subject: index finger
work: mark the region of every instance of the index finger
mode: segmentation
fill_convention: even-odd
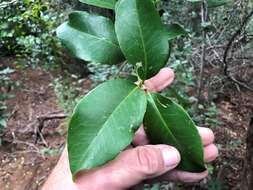
[[[203,146],[207,146],[213,143],[214,141],[214,134],[212,130],[208,128],[204,127],[197,127],[198,131],[200,135]],[[143,125],[141,125],[141,126],[137,131],[134,138],[133,143],[136,146],[145,145],[149,143],[148,137],[146,135]]]
[[[162,69],[153,77],[149,79],[144,82],[144,85],[148,91],[153,92],[158,92],[162,90],[168,86],[173,82],[175,76],[174,71],[170,68],[167,67]]]

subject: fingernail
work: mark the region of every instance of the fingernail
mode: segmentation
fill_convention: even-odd
[[[177,149],[173,147],[167,147],[162,149],[162,153],[164,161],[166,167],[175,167],[180,161],[180,155]]]

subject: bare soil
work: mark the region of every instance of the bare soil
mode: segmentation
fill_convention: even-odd
[[[52,78],[51,74],[40,69],[26,69],[17,72],[12,75],[12,80],[20,80],[20,86],[10,93],[16,96],[8,101],[7,102],[11,116],[8,122],[8,126],[3,132],[2,138],[3,144],[0,148],[0,187],[4,190],[32,190],[39,189],[56,163],[60,152],[61,147],[63,147],[65,139],[66,129],[64,125],[60,125],[60,120],[52,120],[45,123],[42,133],[46,143],[39,139],[36,144],[36,136],[34,132],[37,125],[37,117],[63,111],[57,106],[57,103],[53,88],[51,84]]]
[[[242,175],[244,164],[244,160],[246,152],[246,138],[247,130],[249,126],[251,116],[253,112],[253,93],[248,91],[246,92],[235,92],[228,91],[226,98],[217,102],[219,110],[219,118],[222,123],[221,125],[214,129],[216,136],[216,142],[219,146],[220,150],[220,155],[216,163],[217,179],[226,183],[227,183],[228,189],[240,189],[242,179]]]

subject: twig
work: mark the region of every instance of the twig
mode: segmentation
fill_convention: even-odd
[[[233,35],[229,41],[226,47],[223,58],[223,71],[224,75],[228,76],[229,75],[228,70],[227,58],[229,51],[230,50],[233,43],[237,37],[241,33],[243,29],[246,25],[250,19],[253,14],[253,10],[248,14],[249,15],[245,17],[241,25],[238,29]]]
[[[52,113],[54,114],[50,114],[37,117],[37,120],[35,122],[36,126],[35,124],[35,132],[34,132],[36,136],[35,141],[36,144],[39,138],[40,137],[43,142],[46,146],[48,146],[42,134],[42,130],[44,126],[44,122],[49,120],[60,119],[64,119],[68,117],[69,116],[63,113]]]
[[[69,115],[67,115],[63,113],[58,113],[56,114],[52,113],[54,114],[50,114],[37,117],[37,121],[38,120],[43,124],[45,121],[55,119],[64,119]]]
[[[237,71],[240,69],[247,67],[250,67],[248,68],[253,67],[253,63],[250,63],[246,64],[245,62],[245,64],[238,66],[231,67],[227,70],[230,72],[232,72],[236,70]],[[235,58],[238,59],[240,58]]]
[[[115,77],[120,75],[120,74],[124,68],[127,63],[127,61],[124,61],[120,66],[116,74],[115,73]]]
[[[198,90],[198,101],[200,100],[201,94],[203,83],[203,76],[205,60],[206,52],[206,28],[203,28],[202,33],[202,43],[201,50],[202,48],[201,58],[200,75]],[[201,18],[202,24],[206,23],[208,14],[207,5],[207,4],[206,0],[203,0],[201,8]]]
[[[8,118],[9,121],[12,117],[15,117],[16,113],[17,113],[19,108],[17,107],[19,106],[15,105],[11,112],[9,117]]]
[[[17,140],[17,139],[14,132],[11,133],[13,139],[12,142],[14,144],[23,144],[33,148],[35,151],[40,152],[39,148],[37,147],[33,144],[28,142]]]
[[[244,83],[237,80],[231,75],[226,76],[236,84],[241,86],[242,87],[243,87],[248,90],[253,92],[253,88],[250,87]]]
[[[237,80],[232,76],[230,74],[228,71],[228,66],[227,59],[229,51],[232,47],[233,44],[235,40],[241,33],[243,29],[246,25],[250,19],[253,15],[253,9],[243,20],[241,25],[235,33],[233,34],[226,47],[223,58],[223,72],[225,76],[226,76],[234,82],[235,84],[240,86],[243,87],[248,90],[253,91],[253,89],[245,84]]]
[[[245,56],[246,57],[242,56],[240,57],[235,57],[235,59],[244,59],[249,60],[253,59],[253,55],[252,58],[250,55],[249,57]]]
[[[222,63],[222,58],[221,60],[220,56],[215,49],[212,44],[210,39],[208,35],[207,34],[207,38],[210,48],[216,56],[221,63]]]
[[[211,46],[206,48],[206,50],[210,50],[220,48],[224,49],[223,48],[227,46],[224,45],[213,45]],[[209,39],[210,41],[210,38]]]

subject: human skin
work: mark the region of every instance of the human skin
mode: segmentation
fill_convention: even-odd
[[[180,154],[174,147],[167,145],[150,145],[144,131],[143,126],[141,126],[135,135],[133,142],[133,146],[129,146],[126,150],[122,152],[112,161],[100,167],[90,170],[81,171],[77,174],[75,182],[73,182],[71,172],[70,172],[67,148],[65,148],[57,164],[42,188],[42,190],[120,190],[132,188],[138,184],[140,185],[144,181],[147,183],[152,183],[158,181],[177,181],[189,183],[198,181],[204,178],[208,175],[207,171],[199,173],[193,173],[181,171],[175,169],[180,161]],[[146,81],[144,83],[145,88],[149,91],[160,91],[170,85],[174,79],[174,73],[172,69],[168,68],[163,68],[157,75]],[[198,127],[198,130],[201,137],[204,150],[204,156],[205,162],[211,162],[217,157],[218,153],[217,147],[213,144],[214,138],[213,132],[209,128]]]

